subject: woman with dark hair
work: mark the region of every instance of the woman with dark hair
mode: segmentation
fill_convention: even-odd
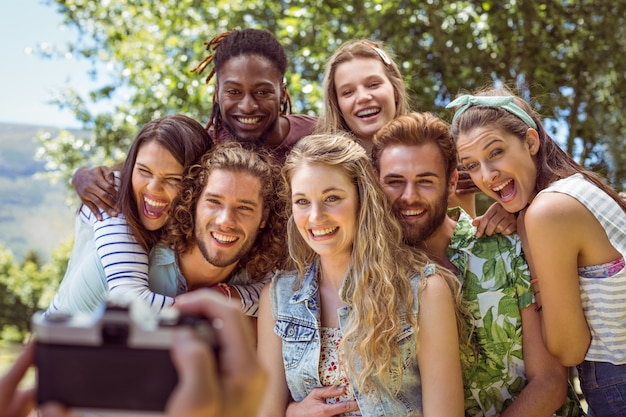
[[[159,118],[148,123],[142,128],[131,146],[120,174],[116,176],[119,190],[121,215],[113,218],[102,209],[99,213],[102,221],[96,217],[87,206],[81,205],[76,221],[75,241],[66,273],[48,311],[62,310],[66,312],[91,311],[109,297],[128,296],[142,298],[158,309],[173,303],[173,298],[154,293],[148,287],[148,253],[161,240],[171,205],[178,193],[180,183],[188,168],[212,147],[212,141],[204,128],[194,120],[183,115],[174,115]]]
[[[451,132],[456,144],[460,160],[478,187],[512,213],[518,213],[517,226],[531,271],[543,326],[544,339],[548,349],[565,366],[578,366],[583,393],[593,416],[626,416],[626,319],[626,202],[596,174],[581,167],[549,136],[538,117],[528,103],[504,89],[490,89],[474,95],[464,95],[452,102],[448,107],[458,107],[453,119]]]

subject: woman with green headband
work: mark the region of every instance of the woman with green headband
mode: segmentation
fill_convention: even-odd
[[[509,212],[518,214],[518,228],[533,276],[533,282],[543,326],[544,340],[550,352],[558,358],[564,366],[577,366],[583,392],[592,416],[626,416],[626,277],[626,204],[616,191],[607,186],[599,176],[583,168],[567,155],[547,133],[541,122],[528,103],[504,89],[490,89],[475,95],[463,95],[448,105],[457,109],[451,128],[461,163],[469,172],[474,182],[481,190],[501,204]]]

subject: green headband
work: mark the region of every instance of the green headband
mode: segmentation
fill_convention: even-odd
[[[537,126],[534,120],[520,107],[514,102],[514,96],[482,96],[462,95],[447,105],[446,108],[451,108],[461,106],[453,116],[452,123],[466,110],[470,107],[473,106],[499,107],[513,114],[522,120],[530,127],[537,130]]]

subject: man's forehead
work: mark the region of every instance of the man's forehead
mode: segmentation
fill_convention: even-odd
[[[421,149],[424,147],[420,145],[411,145],[399,143],[390,143],[392,144],[385,145],[380,155],[381,169],[383,164],[391,166],[407,161],[411,161],[417,159],[421,159]]]
[[[205,188],[205,192],[212,190],[222,189],[231,193],[235,194],[243,192],[255,194],[261,196],[262,184],[261,178],[248,170],[240,169],[214,168],[210,173]]]
[[[429,142],[424,144],[391,144],[386,146],[383,150],[380,157],[380,170],[383,175],[387,172],[394,171],[410,170],[421,171],[426,167],[437,167],[443,169],[443,160],[441,154],[437,145]]]
[[[247,55],[240,55],[232,57],[225,62],[222,67],[216,70],[217,81],[223,83],[252,83],[256,84],[261,83],[282,84],[284,77],[274,63],[269,59],[259,55],[249,54]]]

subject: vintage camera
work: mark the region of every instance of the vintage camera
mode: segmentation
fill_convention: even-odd
[[[171,360],[170,353],[174,331],[182,326],[187,326],[215,350],[215,340],[211,323],[204,317],[179,315],[175,309],[164,309],[159,313],[154,312],[142,299],[131,302],[107,301],[92,314],[81,313],[69,314],[58,312],[37,312],[32,319],[32,329],[36,336],[37,400],[39,404],[51,401],[59,402],[80,413],[93,413],[102,417],[139,416],[143,417],[162,416],[167,400],[178,381],[177,372]]]

